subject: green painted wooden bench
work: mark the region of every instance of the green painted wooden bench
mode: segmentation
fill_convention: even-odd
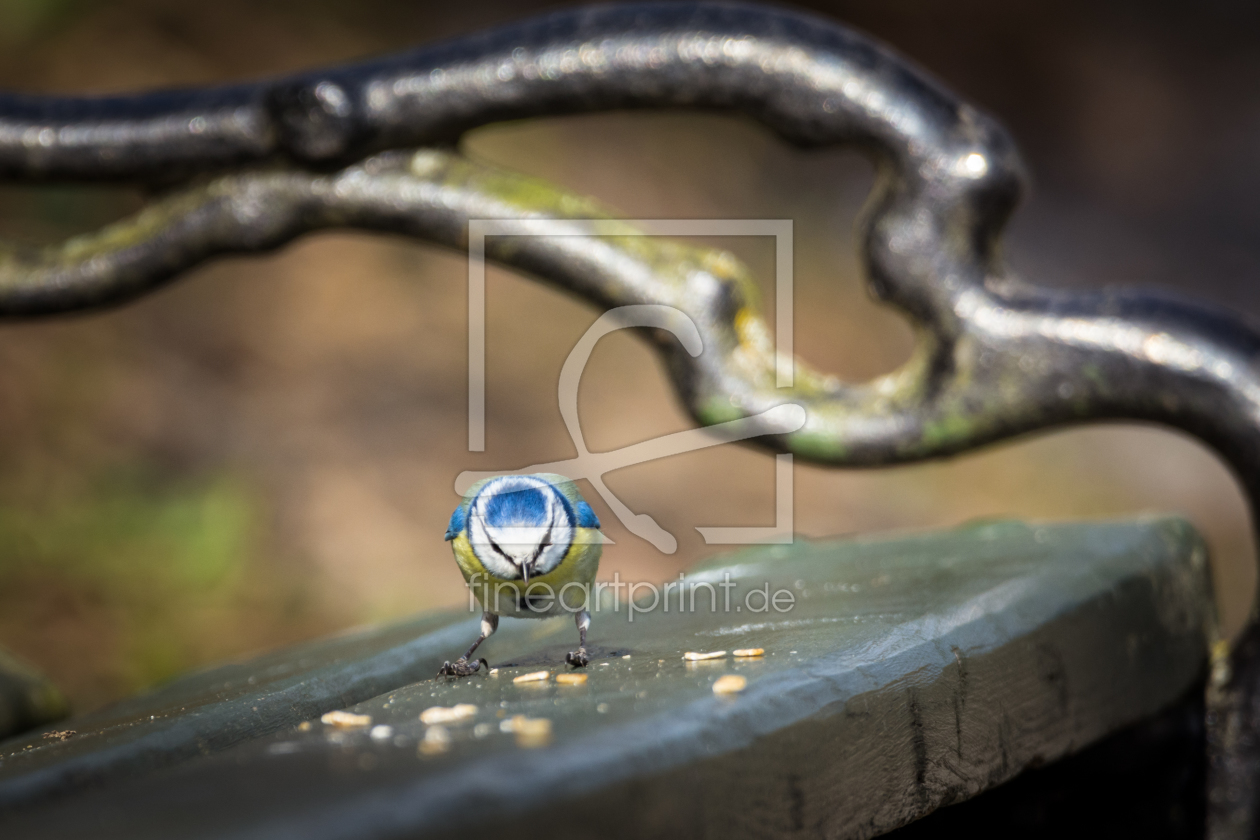
[[[56,726],[75,735],[48,738],[48,726],[0,745],[0,819],[7,837],[217,837],[388,838],[480,836],[501,830],[522,837],[779,836],[865,837],[891,830],[949,803],[962,801],[1184,703],[1201,689],[1215,625],[1204,545],[1190,526],[1178,519],[1036,526],[996,521],[933,534],[761,547],[717,558],[690,571],[687,588],[670,593],[695,609],[605,603],[593,627],[595,658],[580,684],[561,684],[570,621],[508,621],[484,647],[493,672],[456,681],[432,676],[466,642],[478,619],[464,612],[427,614],[399,624],[356,632],[187,676],[149,694]],[[747,594],[767,586],[794,593],[792,609],[759,611],[765,599]],[[1201,789],[1192,786],[1157,806],[1192,814]],[[447,722],[422,722],[428,708],[471,706]],[[337,709],[362,717],[346,727],[320,721]],[[714,686],[741,677],[744,689],[720,694]],[[688,662],[685,652],[720,652],[715,658]],[[733,651],[757,648],[761,656],[735,657]],[[519,682],[516,677],[540,672],[548,679]]]

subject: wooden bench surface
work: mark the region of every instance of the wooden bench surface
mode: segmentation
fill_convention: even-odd
[[[399,624],[355,632],[187,676],[149,694],[56,726],[78,733],[63,742],[32,733],[0,743],[0,835],[13,837],[183,837],[350,838],[458,836],[465,828],[524,836],[870,837],[1011,779],[1022,770],[1075,751],[1176,701],[1201,678],[1215,628],[1205,549],[1190,525],[1172,518],[1035,526],[1009,522],[980,523],[944,533],[764,546],[720,557],[692,571],[690,582],[732,580],[731,611],[709,609],[709,590],[699,587],[695,612],[664,609],[596,613],[592,629],[595,654],[584,685],[556,685],[574,635],[571,621],[506,621],[482,650],[498,674],[445,682],[431,678],[443,661],[459,654],[476,634],[477,618],[463,612],[430,614]],[[477,711],[436,738],[418,718],[427,707],[473,704]],[[796,596],[790,611],[749,612],[745,593],[766,583]],[[340,729],[318,722],[321,714],[337,708],[372,717],[372,727]],[[685,662],[683,652],[764,648],[760,658]],[[517,715],[551,721],[550,736],[512,730]],[[718,696],[711,687],[724,674],[747,678],[744,691]],[[547,682],[517,684],[514,676],[549,670]]]

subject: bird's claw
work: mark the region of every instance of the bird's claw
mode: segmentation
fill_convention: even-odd
[[[462,657],[453,663],[447,660],[437,673],[437,677],[449,676],[458,677],[462,677],[471,675],[477,672],[483,665],[488,671],[489,667],[487,661],[483,658],[470,662],[465,658]]]
[[[579,649],[570,652],[566,654],[566,663],[576,668],[584,667],[589,663],[590,659],[585,648],[581,646]]]

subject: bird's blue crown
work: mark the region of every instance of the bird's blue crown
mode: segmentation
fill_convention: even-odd
[[[468,515],[475,502],[483,496],[487,497],[484,513],[487,523],[495,527],[543,527],[547,526],[548,506],[547,490],[555,494],[563,505],[571,524],[575,520],[578,528],[600,528],[600,521],[588,503],[580,499],[574,504],[551,483],[536,476],[523,477],[541,482],[547,489],[533,483],[522,485],[516,476],[499,476],[488,481],[470,498],[466,498],[453,512],[445,536],[449,542],[466,529]]]
[[[492,575],[508,579],[521,578],[527,581],[534,575],[546,574],[562,562],[574,540],[577,528],[599,528],[598,518],[566,478],[544,475],[498,476],[471,490],[452,516],[446,535],[448,541],[462,534],[466,536],[475,555]]]

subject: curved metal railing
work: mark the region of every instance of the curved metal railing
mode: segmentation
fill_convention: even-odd
[[[916,351],[903,367],[872,382],[846,385],[797,363],[793,387],[776,388],[776,359],[747,270],[714,252],[644,236],[538,236],[489,239],[486,256],[569,290],[599,305],[666,304],[685,311],[699,327],[705,350],[694,358],[666,337],[658,341],[680,396],[702,425],[751,416],[791,401],[807,408],[800,430],[758,441],[773,449],[836,466],[870,466],[945,456],[1033,430],[1103,419],[1149,420],[1185,430],[1207,443],[1230,465],[1250,498],[1254,525],[1260,493],[1260,333],[1231,314],[1191,302],[1143,292],[1055,293],[1011,277],[998,258],[1000,233],[1024,186],[1023,170],[1012,141],[997,123],[959,100],[905,60],[866,37],[821,19],[749,5],[668,3],[574,10],[388,58],[249,85],[95,98],[0,95],[0,177],[10,180],[104,180],[179,185],[132,217],[49,248],[0,247],[0,316],[29,317],[107,306],[134,298],[213,255],[273,249],[309,231],[337,226],[390,231],[453,247],[466,245],[468,219],[611,218],[607,211],[539,181],[472,162],[455,151],[454,141],[471,128],[509,119],[626,108],[683,108],[740,112],[797,145],[853,145],[874,159],[879,178],[861,224],[862,255],[873,293],[909,318],[917,335]],[[1251,620],[1210,686],[1211,836],[1246,837],[1258,830],[1260,633],[1253,608]]]

